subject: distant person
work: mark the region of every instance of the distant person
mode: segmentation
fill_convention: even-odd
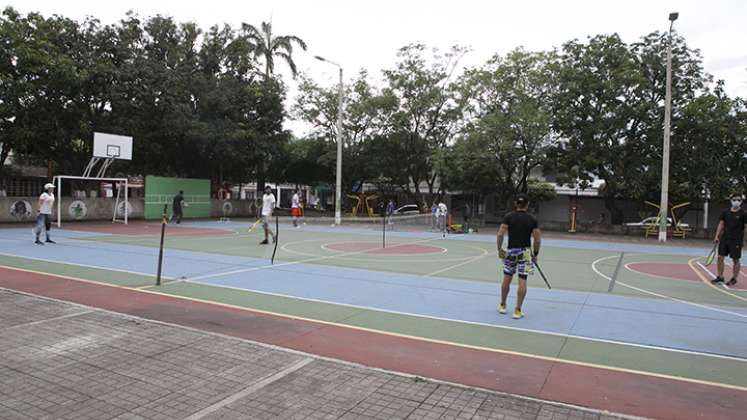
[[[529,201],[527,195],[521,194],[515,200],[516,210],[507,214],[497,233],[497,246],[499,257],[503,259],[504,269],[504,274],[501,291],[501,299],[498,310],[502,314],[506,314],[506,301],[510,290],[510,286],[514,275],[518,274],[519,282],[516,306],[513,315],[513,319],[521,319],[524,315],[522,307],[527,291],[527,276],[533,273],[533,266],[539,255],[541,240],[541,235],[537,220],[527,212]],[[505,234],[508,234],[508,250],[503,250],[503,242]]]
[[[175,195],[173,199],[172,210],[172,214],[170,222],[176,221],[176,224],[180,224],[183,216],[183,207],[185,206],[184,195],[183,197],[184,191],[180,190],[177,195]]]
[[[606,213],[602,212],[601,211],[598,221],[599,224],[605,224],[606,220]]]
[[[276,199],[272,193],[272,189],[268,184],[265,188],[262,200],[262,206],[261,215],[264,232],[264,240],[259,243],[263,245],[268,244],[268,235],[272,237],[273,244],[276,240],[275,233],[272,231],[269,225],[274,210],[276,206]]]
[[[54,191],[55,187],[53,183],[47,183],[44,187],[45,191],[40,196],[38,202],[38,207],[36,223],[33,229],[35,237],[35,244],[44,245],[40,240],[40,236],[43,229],[45,232],[45,243],[55,244],[50,235],[52,220],[52,212],[55,201]]]
[[[448,207],[443,201],[439,201],[438,206],[437,216],[438,222],[438,231],[445,231],[447,227],[448,221],[447,219],[448,215]]]
[[[386,209],[387,224],[391,226],[393,226],[393,219],[395,208],[394,200],[390,199],[387,204]]]
[[[741,194],[733,194],[730,199],[731,208],[722,212],[719,218],[719,222],[714,240],[718,245],[717,276],[712,282],[714,284],[724,283],[724,262],[726,255],[732,259],[733,264],[732,270],[733,274],[731,280],[725,283],[730,286],[737,284],[737,279],[740,273],[741,266],[740,261],[742,248],[744,241],[747,223],[745,219],[745,211],[741,208],[743,201]]]
[[[301,216],[301,207],[299,194],[296,188],[292,197],[291,209],[291,213],[294,227],[299,228],[298,221]]]

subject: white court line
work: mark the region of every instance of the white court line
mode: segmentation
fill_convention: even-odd
[[[337,258],[351,255],[355,255],[379,249],[377,246],[376,248],[366,249],[359,251],[311,258],[302,260],[286,262],[284,263],[254,267],[213,274],[187,278],[190,281],[221,277],[228,275],[250,272],[273,268],[300,264]],[[435,237],[412,242],[397,244],[390,247],[391,248],[442,239],[441,237]]]
[[[702,304],[676,298],[667,295],[661,294],[644,289],[633,286],[617,280],[615,283],[639,292],[657,297],[700,308],[731,315],[747,319],[747,315],[721,309]],[[596,260],[592,263],[592,269],[599,275],[609,281],[613,280],[609,277],[602,273],[596,268],[596,264],[602,261],[613,258],[618,258],[618,255],[611,255],[613,256],[603,257]]]
[[[186,282],[208,286],[253,293],[270,296],[346,307],[356,309],[400,315],[440,321],[452,322],[485,327],[522,332],[539,334],[564,338],[568,338],[647,349],[657,350],[724,359],[747,363],[747,358],[688,350],[627,342],[563,333],[487,323],[475,321],[470,321],[385,309],[370,306],[350,304],[306,297],[302,297],[280,293],[271,292],[205,282],[186,280]]]
[[[483,249],[483,254],[469,259],[467,260],[439,270],[427,274],[421,275],[424,277],[430,277],[453,269],[467,264],[478,260],[488,255],[492,254]]]
[[[64,265],[69,265],[86,268],[97,269],[105,271],[111,271],[150,277],[156,276],[152,273],[146,273],[134,271],[98,266],[64,261],[55,260],[43,258],[23,256],[0,252],[0,256],[39,261]],[[173,279],[175,278],[162,276],[163,279]],[[52,273],[48,273],[53,275]]]
[[[743,297],[727,291],[721,289],[717,286],[709,282],[708,279],[701,277],[702,281],[709,286],[714,289],[720,292],[728,295],[737,299],[747,302],[747,298]],[[696,263],[707,272],[712,274],[714,274],[699,262]],[[720,285],[729,290],[733,290],[723,283]],[[741,290],[735,289],[734,291],[743,291]]]

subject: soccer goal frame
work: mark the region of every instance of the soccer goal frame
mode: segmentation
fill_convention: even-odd
[[[105,178],[85,176],[55,176],[52,181],[56,184],[57,194],[57,227],[62,227],[62,180],[78,180],[106,182],[112,182],[115,187],[118,184],[124,184],[124,207],[123,224],[128,224],[128,203],[129,180],[126,178]],[[119,205],[120,199],[119,190],[118,190],[113,210],[112,224],[117,221],[117,208]]]

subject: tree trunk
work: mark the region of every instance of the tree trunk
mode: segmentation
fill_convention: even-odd
[[[611,218],[611,224],[616,225],[621,225],[623,222],[623,209],[619,208],[614,198],[605,197],[604,201],[606,209],[610,212]]]

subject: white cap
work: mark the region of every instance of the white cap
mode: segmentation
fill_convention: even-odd
[[[52,188],[56,188],[54,184],[50,183],[47,183],[44,187],[45,190]]]

